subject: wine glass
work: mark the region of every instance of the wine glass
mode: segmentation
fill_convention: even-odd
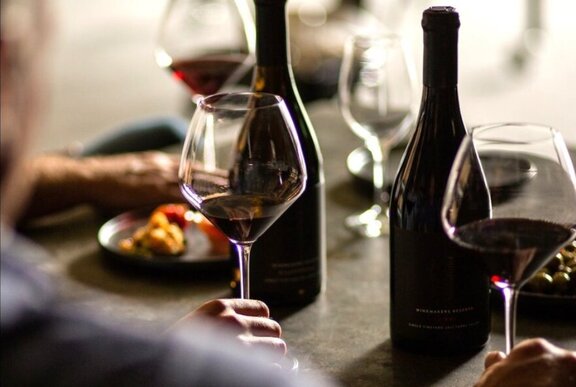
[[[249,260],[251,246],[304,191],[307,174],[302,152],[291,116],[282,98],[272,94],[248,92],[240,93],[236,92],[212,95],[199,100],[184,143],[179,171],[179,180],[182,193],[192,206],[201,213],[225,234],[238,251],[240,276],[240,298],[249,298]]]
[[[255,27],[250,8],[246,0],[171,0],[168,4],[161,22],[157,46],[155,50],[155,58],[158,65],[169,70],[174,78],[186,85],[194,101],[204,95],[211,95],[220,91],[226,86],[235,86],[254,65],[255,39]]]
[[[504,123],[484,126],[476,128],[464,138],[450,173],[443,202],[442,217],[443,226],[449,237],[468,251],[469,256],[481,264],[494,286],[501,290],[504,297],[506,352],[510,352],[514,344],[516,303],[519,289],[533,275],[563,246],[576,237],[576,178],[567,148],[560,134],[552,128],[531,124]],[[488,193],[490,210],[483,216],[469,217],[470,212],[478,203],[477,197],[483,190]]]
[[[389,226],[386,193],[384,189],[385,170],[390,149],[405,137],[414,120],[414,78],[411,63],[408,59],[401,37],[395,34],[379,34],[375,35],[356,35],[349,37],[345,43],[338,88],[340,110],[346,122],[354,133],[361,138],[372,157],[373,165],[372,175],[374,190],[373,205],[367,210],[359,214],[352,215],[346,218],[346,226],[366,237],[376,237],[387,234]]]

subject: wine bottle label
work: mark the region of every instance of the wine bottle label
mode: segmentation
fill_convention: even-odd
[[[391,273],[393,320],[393,330],[399,331],[410,337],[433,341],[435,337],[468,335],[472,330],[486,337],[489,329],[486,316],[489,312],[488,280],[479,264],[469,257],[464,256],[465,252],[456,246],[441,232],[427,233],[411,231],[395,228],[391,245],[392,253],[395,258],[392,262]]]

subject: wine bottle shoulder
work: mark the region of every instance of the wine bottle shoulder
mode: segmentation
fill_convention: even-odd
[[[439,89],[425,88],[416,127],[411,138],[408,143],[394,182],[391,196],[390,215],[392,224],[402,227],[410,225],[426,228],[440,228],[440,211],[445,187],[447,182],[450,169],[466,130],[461,117],[458,101],[458,96],[455,88]]]
[[[312,123],[308,115],[305,107],[301,99],[297,88],[291,75],[290,68],[286,66],[275,66],[273,67],[257,67],[254,79],[252,83],[252,89],[256,91],[267,92],[276,94],[283,98],[294,120],[306,163],[308,175],[308,179],[313,183],[324,183],[323,165],[323,161],[317,137]]]
[[[453,133],[440,136],[436,136],[431,132],[438,128],[429,129],[426,124],[417,127],[412,138],[408,144],[397,174],[397,178],[402,184],[404,189],[418,189],[418,187],[431,195],[438,194],[441,189],[445,184],[452,164],[465,133],[463,126],[459,128],[458,122],[448,121],[445,125],[444,129],[450,129]]]

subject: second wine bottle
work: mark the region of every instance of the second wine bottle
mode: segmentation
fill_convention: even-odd
[[[390,207],[390,321],[391,337],[394,345],[419,351],[456,352],[478,349],[486,343],[490,329],[489,292],[488,279],[482,268],[469,259],[462,258],[468,252],[454,244],[443,231],[440,214],[447,178],[460,144],[466,132],[461,116],[457,88],[457,42],[460,23],[458,14],[453,7],[432,7],[424,11],[422,21],[424,36],[423,92],[417,125],[405,152],[393,186]],[[484,216],[489,210],[488,192],[480,190],[476,200],[477,208],[469,208],[469,217],[476,218]]]
[[[306,189],[300,197],[253,246],[250,265],[252,297],[273,305],[303,304],[314,300],[324,287],[326,256],[324,175],[321,155],[315,133],[300,98],[295,82],[289,58],[286,0],[255,0],[256,42],[256,63],[252,84],[252,90],[272,93],[279,95],[284,99],[294,121],[304,154],[308,177]],[[233,262],[237,261],[238,256],[232,256]]]

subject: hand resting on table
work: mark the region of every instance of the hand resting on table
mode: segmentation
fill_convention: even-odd
[[[485,359],[485,370],[475,387],[505,386],[509,387],[520,386],[525,387],[536,386],[540,387],[565,386],[576,386],[576,352],[559,348],[543,339],[530,339],[522,342],[515,347],[507,357],[502,352],[490,352]]]

